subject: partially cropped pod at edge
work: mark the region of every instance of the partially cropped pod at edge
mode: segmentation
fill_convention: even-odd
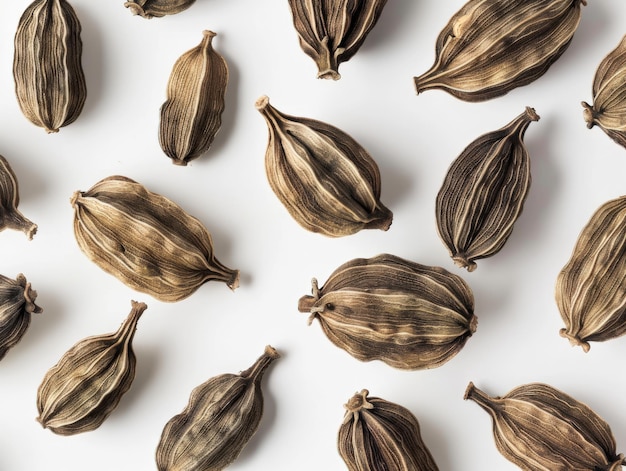
[[[132,14],[140,16],[147,19],[180,13],[190,7],[197,0],[131,0],[125,2],[124,6],[130,10]]]

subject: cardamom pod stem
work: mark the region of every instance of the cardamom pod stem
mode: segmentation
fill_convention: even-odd
[[[39,387],[37,396],[38,420],[42,426],[59,435],[71,435],[93,430],[99,427],[117,406],[122,397],[130,388],[135,376],[136,359],[132,346],[138,320],[147,307],[145,303],[131,301],[132,309],[128,316],[115,333],[89,337],[80,341],[64,354],[57,364],[48,371]]]
[[[124,6],[130,10],[133,15],[138,15],[144,18],[149,19],[156,17],[162,17],[166,15],[171,15],[176,14],[185,10],[195,3],[196,0],[131,0],[125,2]]]
[[[19,204],[19,186],[16,176],[8,162],[4,157],[0,155],[0,231],[8,228],[24,232],[30,241],[37,232],[37,225],[23,216],[17,208]]]

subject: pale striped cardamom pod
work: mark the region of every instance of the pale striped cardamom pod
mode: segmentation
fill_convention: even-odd
[[[86,338],[78,342],[63,355],[56,365],[48,371],[38,389],[37,397],[38,419],[42,426],[59,435],[72,435],[93,430],[99,427],[117,406],[121,398],[131,387],[135,374],[136,360],[132,344],[138,320],[147,307],[144,303],[132,301],[132,310],[116,332]]]
[[[493,424],[493,433],[497,448],[504,457],[525,471],[620,471],[622,464],[626,464],[623,454],[617,454],[615,440],[608,424],[586,405],[555,388],[546,384],[532,383],[520,386],[501,397],[490,397],[470,382],[463,398],[472,400],[490,414]]]
[[[195,3],[196,0],[131,0],[125,2],[124,6],[130,10],[133,15],[138,15],[144,18],[149,19],[156,17],[162,17],[166,15],[171,15],[176,14],[185,10]]]
[[[619,45],[604,58],[596,71],[593,84],[593,105],[582,102],[584,109],[583,114],[588,128],[598,125],[605,133],[621,146],[626,147],[626,36],[624,36]]]
[[[523,113],[501,129],[484,134],[472,142],[451,164],[436,199],[436,217],[438,233],[448,250],[455,264],[472,272],[476,267],[476,260],[489,257],[500,251],[512,232],[514,223],[520,215],[531,183],[530,160],[523,139],[530,122],[540,119],[534,109],[527,107]]]
[[[207,281],[216,280],[224,282],[233,290],[239,285],[239,272],[226,267],[215,258],[210,234],[198,219],[191,216],[171,200],[150,191],[140,184],[124,176],[112,176],[99,181],[87,192],[74,192],[71,202],[75,210],[74,223],[74,233],[79,246],[86,256],[101,268],[135,290],[149,294],[160,301],[173,302],[188,297]]]
[[[460,99],[472,102],[488,100],[503,95],[516,88],[531,83],[543,75],[568,47],[580,22],[582,5],[586,5],[586,0],[470,0],[454,15],[438,36],[436,44],[436,59],[432,67],[419,77],[414,77],[417,94],[430,89],[441,89]]]
[[[221,125],[221,116],[225,106],[225,93],[228,80],[228,69],[224,58],[213,49],[212,40],[216,33],[205,30],[200,44],[183,54],[174,64],[167,87],[167,98],[160,110],[159,142],[164,153],[177,165],[186,165],[190,161],[197,158],[209,149]]]
[[[375,229],[388,230],[392,222],[393,213],[380,202],[381,182],[380,174],[377,164],[362,146],[340,129],[316,120],[286,115],[270,105],[268,96],[263,96],[256,101],[257,108],[266,120],[269,131],[269,140],[265,156],[265,167],[268,180],[273,191],[294,219],[305,229],[332,237],[351,235],[363,229]]]
[[[558,275],[555,292],[557,305],[566,328],[560,330],[561,335],[569,339],[572,344],[581,346],[586,353],[590,348],[589,341],[604,341],[624,335],[626,331],[626,256],[626,195],[603,204],[593,215],[579,236],[570,259]]]
[[[191,470],[218,471],[224,469],[236,460],[242,450],[256,431],[263,414],[263,395],[261,380],[268,366],[281,355],[269,344],[263,353],[250,368],[238,374],[222,374],[211,378],[193,390],[186,408],[166,424],[156,451],[156,463],[159,471],[176,471]]]
[[[367,36],[379,19],[387,0],[289,0],[294,26],[298,35],[300,45],[303,51],[315,61],[318,69],[317,78],[338,80],[340,76],[338,69],[339,64],[352,58],[364,42]]]
[[[6,355],[7,351],[13,347],[22,339],[30,324],[32,313],[41,313],[42,309],[35,304],[37,293],[26,279],[23,274],[18,274],[15,281],[0,274],[0,360]]]
[[[20,18],[14,42],[15,48],[14,53],[13,72],[18,103],[24,115],[34,124],[45,129],[49,133],[58,132],[61,127],[68,125],[75,121],[81,113],[87,94],[86,84],[81,62],[82,51],[81,26],[73,8],[66,0],[36,0],[29,5]]]
[[[37,232],[37,225],[23,216],[21,212],[17,209],[19,204],[19,186],[16,176],[8,162],[4,157],[0,155],[0,231],[8,228],[21,231],[25,233],[30,241]]]
[[[317,280],[313,279],[312,296],[307,295],[300,298],[298,308],[300,312],[310,312],[309,325],[318,318],[323,331],[331,342],[361,361],[380,360],[396,368],[412,370],[439,367],[458,353],[476,329],[477,320],[473,312],[473,295],[467,284],[459,277],[442,268],[422,265],[393,255],[382,254],[369,259],[357,258],[344,263],[333,272],[322,288],[318,287]]]
[[[364,389],[352,397],[345,406],[346,412],[338,434],[338,450],[349,471],[438,471],[438,468],[429,450],[422,439],[418,420],[409,410],[399,405],[377,397],[369,397],[369,391]]]

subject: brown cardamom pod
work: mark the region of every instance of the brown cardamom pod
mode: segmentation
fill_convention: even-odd
[[[593,215],[579,236],[570,259],[558,275],[555,290],[557,304],[566,328],[560,330],[560,334],[569,339],[572,344],[581,346],[586,353],[590,348],[589,341],[604,341],[624,335],[626,331],[626,258],[624,254],[626,250],[626,195],[603,204]]]
[[[159,471],[196,470],[213,471],[221,470],[234,462],[257,429],[263,414],[263,394],[261,386],[261,380],[268,366],[281,355],[271,346],[266,346],[264,353],[251,367],[239,374],[223,374],[214,377],[192,390],[187,407],[168,422],[164,428],[156,452],[156,463]]]
[[[32,289],[30,284],[26,279],[23,274],[18,274],[16,281],[0,274],[0,360],[4,357],[8,350],[15,346],[22,338],[26,332],[30,324],[32,313],[41,313],[42,309],[34,303],[38,293]]]
[[[160,114],[159,140],[162,150],[176,165],[186,165],[190,161],[197,158],[209,149],[221,125],[221,116],[225,106],[225,93],[228,80],[228,70],[226,62],[212,47],[212,39],[217,33],[205,30],[200,44],[185,53],[176,61],[169,79],[167,90],[167,99],[161,107]]]
[[[626,147],[626,36],[624,36],[618,46],[603,59],[596,72],[593,84],[593,106],[582,101],[584,118],[587,123],[587,127],[591,129],[594,125],[598,125],[605,133],[621,146]]]
[[[594,470],[619,471],[625,462],[622,454],[616,454],[616,443],[608,424],[586,405],[580,402],[551,386],[539,383],[531,383],[517,387],[502,397],[491,397],[477,388],[470,382],[463,398],[473,400],[491,416],[493,423],[493,432],[497,448],[504,457],[525,471],[589,471]]]
[[[421,436],[419,422],[409,410],[399,405],[377,397],[369,397],[369,390],[363,390],[355,395],[345,404],[346,412],[338,434],[338,450],[349,471],[439,471],[436,464]]]
[[[317,318],[324,332],[331,342],[361,361],[380,360],[396,368],[411,370],[439,367],[456,355],[476,329],[477,321],[473,313],[473,295],[467,284],[459,277],[442,268],[425,266],[386,253],[369,259],[354,259],[343,264],[332,273],[322,288],[318,288],[317,280],[313,279],[313,295],[300,297],[298,306],[299,312],[310,312],[309,324]]]
[[[441,89],[460,99],[472,102],[488,100],[505,94],[515,88],[529,84],[543,75],[568,47],[580,22],[582,5],[586,5],[586,0],[470,0],[454,15],[440,33],[436,43],[436,59],[431,69],[414,79],[417,94],[430,89]]]
[[[17,208],[19,204],[19,185],[15,174],[6,159],[0,155],[0,231],[8,228],[21,231],[25,233],[30,241],[37,232],[37,225],[23,216]]]
[[[340,63],[348,61],[361,47],[369,33],[378,21],[387,0],[314,0],[310,1],[294,0],[289,0],[294,26],[298,35],[300,45],[303,51],[315,61],[318,69],[317,78],[338,80],[340,76],[338,69]]]
[[[20,18],[14,42],[15,46],[13,69],[17,99],[23,114],[34,124],[43,128],[49,133],[59,132],[59,128],[74,122],[81,112],[86,99],[87,91],[81,61],[82,52],[81,25],[71,5],[65,0],[34,0],[24,12]]]
[[[176,14],[185,10],[195,3],[196,0],[129,0],[124,3],[124,6],[130,10],[133,15],[138,15],[144,18],[149,19],[156,17],[162,17],[166,15],[171,15]]]
[[[378,166],[368,153],[357,142],[344,132],[333,126],[316,120],[291,116],[282,113],[269,104],[269,97],[263,96],[256,101],[256,106],[267,122],[269,133],[269,140],[265,156],[265,167],[268,180],[273,191],[295,220],[305,229],[332,237],[338,237],[353,234],[363,229],[376,229],[387,230],[391,224],[393,216],[391,211],[380,202],[381,182]]]
[[[79,247],[97,265],[135,290],[146,293],[162,301],[173,302],[188,297],[207,281],[216,280],[224,282],[233,290],[238,286],[239,272],[225,267],[215,258],[210,234],[200,221],[186,213],[182,208],[167,198],[149,191],[139,183],[122,176],[112,176],[99,181],[87,192],[76,191],[70,200],[75,210],[74,231]]]
[[[37,396],[38,420],[43,427],[61,435],[71,435],[93,430],[99,427],[117,406],[121,398],[130,388],[135,375],[136,359],[132,346],[137,323],[141,315],[147,308],[146,304],[133,301],[131,312],[115,333],[89,337],[80,341],[64,354],[57,364],[48,371],[39,387]]]
[[[500,251],[512,232],[514,223],[520,215],[531,183],[530,160],[523,139],[527,128],[532,121],[536,121],[540,118],[531,107],[503,128],[483,135],[471,143],[450,166],[436,200],[436,216],[438,232],[456,265],[472,271],[476,268],[475,260],[491,256]]]

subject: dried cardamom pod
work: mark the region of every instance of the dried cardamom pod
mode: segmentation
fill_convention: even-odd
[[[17,99],[23,114],[34,124],[45,129],[49,133],[59,132],[59,128],[70,124],[76,120],[81,113],[87,94],[86,84],[81,62],[82,51],[81,26],[73,8],[66,0],[35,0],[29,5],[20,18],[14,42],[15,47],[13,69]]]
[[[263,414],[263,394],[261,386],[261,380],[268,366],[281,355],[269,344],[263,353],[250,368],[238,374],[224,374],[213,377],[193,390],[186,408],[166,424],[156,451],[156,463],[159,471],[192,470],[215,471],[222,470],[236,460],[240,453],[257,429]]]
[[[419,422],[409,410],[399,405],[377,397],[369,397],[369,391],[364,389],[352,397],[345,406],[346,412],[338,434],[338,451],[350,471],[439,471],[436,464],[421,436]]]
[[[294,219],[305,229],[332,237],[338,237],[353,234],[363,229],[375,229],[388,230],[393,218],[392,212],[380,202],[381,182],[378,166],[368,153],[353,139],[344,132],[333,126],[316,120],[291,116],[282,113],[269,104],[269,97],[263,96],[256,101],[256,107],[266,120],[269,131],[269,140],[265,157],[266,174],[273,191]]]
[[[294,26],[298,35],[300,45],[303,51],[315,61],[318,69],[317,78],[338,80],[340,76],[338,69],[340,63],[348,61],[357,52],[380,17],[387,0],[289,0]]]
[[[436,59],[432,67],[419,77],[414,77],[415,86],[418,94],[428,89],[441,89],[460,99],[472,102],[488,100],[505,94],[515,88],[529,84],[543,75],[548,69],[567,49],[580,22],[582,5],[586,5],[586,0],[470,0],[454,15],[440,33],[436,43]]]
[[[87,192],[76,191],[70,200],[75,210],[74,231],[79,247],[94,263],[135,290],[146,293],[162,301],[173,302],[187,297],[209,280],[223,281],[233,290],[238,286],[239,272],[225,267],[215,258],[210,234],[200,221],[186,213],[182,208],[167,198],[149,191],[139,183],[122,176],[112,176],[99,181]]]
[[[604,341],[624,335],[626,331],[626,258],[624,254],[626,250],[626,195],[603,204],[593,215],[579,236],[570,259],[558,275],[555,292],[557,304],[566,328],[560,330],[561,335],[569,339],[572,344],[581,346],[586,353],[590,348],[589,341]]]
[[[331,342],[361,361],[380,360],[396,368],[411,370],[439,367],[456,355],[476,329],[477,321],[473,311],[473,295],[467,284],[459,277],[442,268],[426,266],[386,253],[369,259],[356,258],[345,263],[333,272],[322,288],[318,288],[317,280],[313,279],[312,296],[301,296],[298,306],[299,312],[310,312],[309,325],[317,318],[324,332]]]
[[[164,153],[177,165],[185,165],[208,150],[221,125],[221,116],[225,106],[224,98],[228,79],[228,69],[225,60],[213,49],[212,40],[216,33],[205,30],[200,44],[185,53],[176,61],[169,79],[167,90],[167,98],[160,111],[159,142]]]
[[[534,109],[527,107],[526,111],[501,129],[482,135],[470,144],[451,165],[436,199],[436,216],[438,232],[456,265],[472,271],[476,268],[475,260],[491,256],[500,251],[512,232],[514,223],[520,215],[531,183],[530,162],[527,150],[523,142],[524,135],[530,123],[539,119]]]
[[[583,114],[588,128],[598,125],[605,133],[621,146],[626,147],[626,36],[624,36],[618,46],[606,56],[600,64],[595,75],[593,85],[593,105],[582,102],[584,109]]]
[[[171,15],[176,14],[185,10],[195,3],[196,0],[129,0],[124,3],[124,6],[130,10],[133,15],[138,15],[144,18],[149,19],[156,17],[162,17],[166,15]]]
[[[18,274],[16,280],[14,280],[0,274],[0,360],[4,357],[8,350],[15,346],[22,338],[26,332],[30,324],[32,313],[41,313],[42,309],[34,303],[38,293],[31,288],[31,284],[26,279],[23,274]]]
[[[8,162],[4,157],[0,155],[0,232],[8,228],[21,231],[25,233],[30,241],[37,232],[37,225],[23,216],[17,208],[19,204],[19,186],[16,176]]]
[[[472,400],[489,413],[493,422],[493,432],[497,448],[504,457],[522,469],[528,471],[587,471],[596,470],[617,471],[621,470],[621,465],[626,463],[622,454],[617,455],[615,440],[608,424],[586,405],[580,402],[551,386],[539,383],[531,383],[517,387],[502,397],[491,397],[477,388],[470,382],[463,398]]]
[[[133,301],[131,312],[115,333],[88,337],[78,342],[63,355],[57,364],[48,371],[38,389],[37,397],[38,419],[42,426],[59,435],[71,435],[97,429],[117,406],[121,398],[130,388],[135,375],[136,359],[132,346],[138,320],[147,307],[144,303]]]

